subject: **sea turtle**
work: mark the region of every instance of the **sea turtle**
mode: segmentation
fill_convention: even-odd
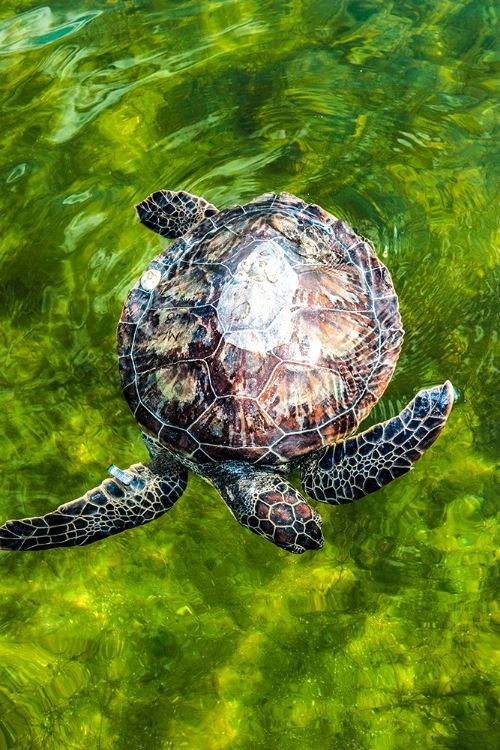
[[[287,193],[267,193],[243,205],[235,205],[220,211],[202,198],[187,193],[157,190],[136,207],[140,221],[155,232],[177,240],[151,261],[128,296],[117,330],[119,364],[124,395],[138,422],[151,457],[150,464],[135,464],[125,471],[109,466],[110,477],[81,497],[42,517],[7,521],[0,529],[0,549],[39,550],[59,546],[82,545],[151,521],[168,511],[185,490],[188,468],[215,486],[239,523],[291,553],[322,547],[321,518],[286,477],[299,468],[303,488],[312,499],[331,504],[349,503],[376,490],[407,471],[440,434],[454,401],[451,383],[420,391],[400,414],[359,434],[352,435],[385,390],[398,359],[403,335],[396,294],[388,271],[377,257],[371,244],[325,210]]]

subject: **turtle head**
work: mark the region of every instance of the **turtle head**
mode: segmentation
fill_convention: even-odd
[[[262,535],[279,547],[291,552],[300,554],[309,549],[320,549],[323,545],[323,537],[321,529],[322,520],[319,515],[289,483],[277,477],[279,481],[273,488],[262,487],[260,491],[256,496],[246,525],[254,532]]]
[[[272,472],[254,468],[252,465],[235,462],[229,462],[218,465],[213,471],[213,475],[209,477],[220,493],[234,516],[241,524],[257,534],[263,536],[277,546],[295,554],[300,554],[308,550],[320,549],[323,545],[322,519],[293,486],[281,476]]]

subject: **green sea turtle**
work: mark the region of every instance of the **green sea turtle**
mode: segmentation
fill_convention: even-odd
[[[221,494],[237,521],[290,553],[322,547],[321,518],[286,477],[299,467],[303,488],[312,499],[331,504],[347,503],[373,492],[407,471],[440,434],[454,401],[451,382],[420,392],[399,415],[354,436],[355,429],[376,403],[389,382],[400,351],[403,334],[395,291],[388,271],[376,256],[373,247],[340,219],[287,193],[263,195],[246,204],[220,210],[190,193],[159,190],[136,207],[140,221],[155,232],[177,240],[150,262],[127,298],[117,330],[119,364],[124,395],[139,424],[152,461],[133,465],[124,472],[113,465],[108,470],[112,476],[79,498],[42,517],[7,521],[0,529],[0,549],[40,550],[58,546],[84,545],[155,519],[170,509],[185,490],[188,468],[209,481]]]

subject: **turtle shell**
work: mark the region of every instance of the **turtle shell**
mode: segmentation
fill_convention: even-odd
[[[126,301],[117,332],[123,392],[141,427],[175,452],[199,463],[221,460],[242,460],[269,465],[282,463],[336,441],[353,431],[379,398],[391,378],[400,350],[403,334],[395,291],[388,271],[375,254],[373,247],[343,222],[316,205],[310,205],[287,193],[262,195],[246,205],[230,207],[196,225],[151,261]]]

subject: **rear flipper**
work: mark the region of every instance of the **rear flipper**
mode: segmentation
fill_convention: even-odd
[[[110,466],[114,479],[106,479],[97,487],[89,491],[82,497],[62,505],[56,510],[44,516],[8,521],[0,528],[0,550],[42,550],[63,546],[86,545],[125,530],[154,520],[169,510],[184,491],[187,481],[187,472],[172,462],[168,475],[157,475],[146,465],[134,464],[125,473]]]
[[[316,511],[312,509],[296,489],[280,476],[266,471],[258,471],[253,466],[230,462],[213,468],[213,474],[210,478],[220,493],[236,519],[242,525],[259,535],[263,536],[277,546],[293,553],[300,554],[309,549],[320,549],[323,545],[323,537],[321,529],[322,520]]]
[[[428,390],[422,390],[397,417],[375,426],[357,436],[350,438],[305,459],[301,474],[304,489],[313,499],[332,504],[346,504],[374,492],[394,479],[409,471],[427,448],[437,439],[445,424],[453,404],[453,387],[448,381],[442,385]]]
[[[150,195],[135,207],[139,220],[150,229],[167,238],[177,238],[182,236],[193,226],[218,212],[217,208],[202,198],[183,191],[158,190]]]

